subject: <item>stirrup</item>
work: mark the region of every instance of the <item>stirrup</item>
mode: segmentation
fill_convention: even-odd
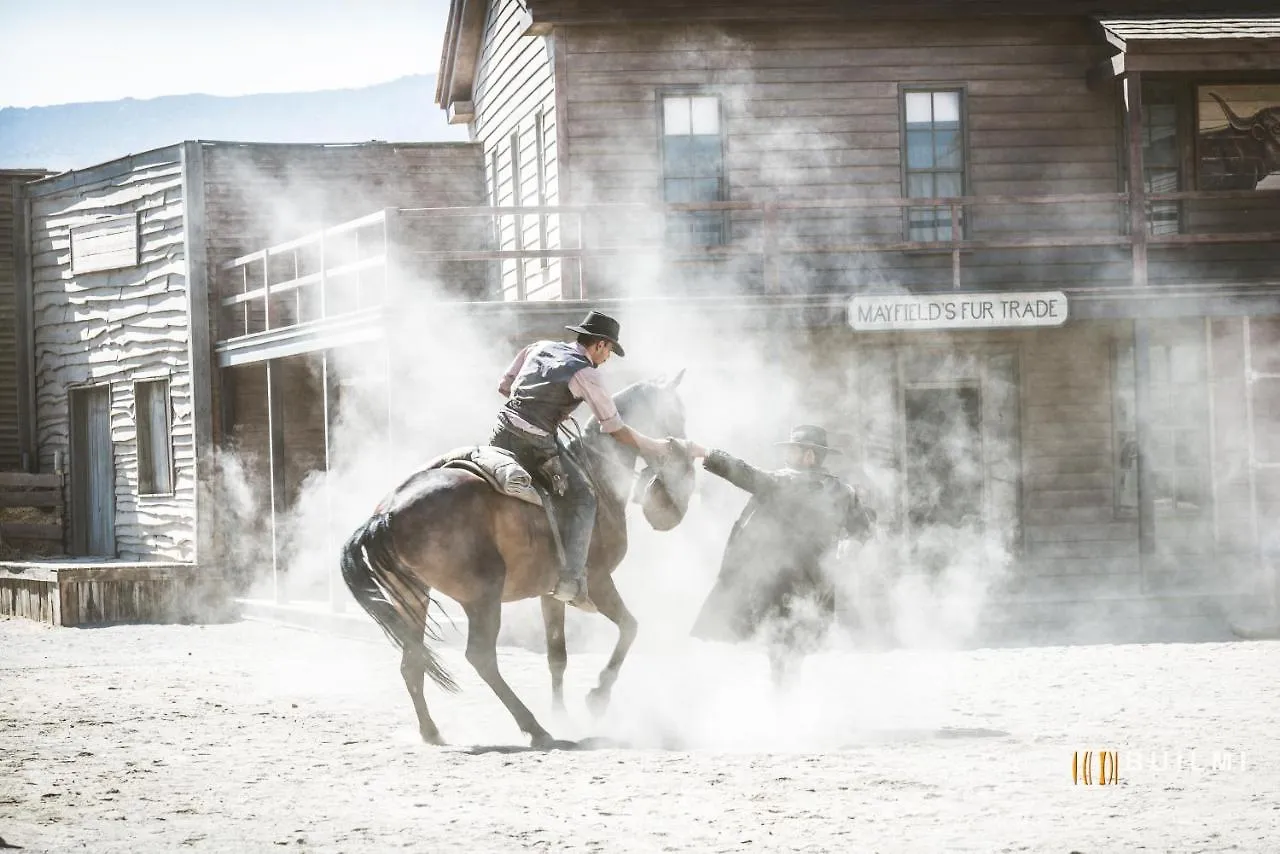
[[[586,580],[568,579],[560,578],[549,595],[553,598],[570,605],[588,613],[598,613],[598,609],[589,597]]]

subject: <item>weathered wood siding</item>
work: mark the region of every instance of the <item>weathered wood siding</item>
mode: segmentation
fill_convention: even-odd
[[[1016,589],[1033,597],[1060,598],[1065,596],[1136,595],[1141,592],[1137,515],[1125,515],[1117,510],[1116,493],[1117,450],[1115,444],[1115,409],[1112,360],[1115,341],[1131,339],[1131,324],[1092,323],[1022,334],[1024,369],[1023,395],[1024,405],[1024,559]]]
[[[23,204],[20,195],[20,186],[50,174],[36,170],[0,170],[0,470],[18,470],[22,462],[19,418],[23,408],[19,404],[18,376],[19,352],[17,337],[19,328],[18,317],[17,285],[19,278],[18,264],[25,261],[16,241],[22,239],[19,230]]]
[[[223,595],[217,581],[198,575],[190,564],[170,564],[150,562],[140,564],[116,563],[110,567],[77,565],[50,561],[0,564],[0,615],[23,617],[52,625],[69,627],[121,623],[152,623],[183,622],[214,617],[222,613]]]
[[[521,0],[492,0],[489,5],[473,98],[476,112],[471,135],[483,146],[489,202],[499,206],[557,205],[560,201],[558,126],[554,77],[555,60],[551,37],[523,35],[527,19]],[[557,299],[563,296],[561,262],[557,259],[503,260],[499,274],[503,299]],[[561,217],[495,216],[496,238],[500,249],[551,250],[561,247]]]
[[[1056,15],[1094,15],[1103,7],[1115,17],[1128,14],[1172,17],[1204,14],[1206,5],[1202,0],[1113,0],[1104,5],[1090,0],[1067,0],[1030,4],[1016,0],[874,0],[855,3],[844,0],[807,0],[786,7],[787,17],[816,22],[899,19],[906,15],[918,20],[931,18],[966,19],[1010,13],[1041,18]],[[692,2],[685,0],[632,0],[623,3],[594,2],[590,0],[528,0],[535,22],[551,24],[586,24],[635,23],[659,20],[674,23],[743,21],[775,21],[780,13],[777,4],[763,0]],[[1274,6],[1267,0],[1238,0],[1232,3],[1233,14],[1266,13],[1274,11]]]
[[[190,561],[194,555],[194,456],[189,365],[181,149],[173,146],[32,184],[27,191],[30,199],[36,429],[40,471],[53,471],[57,454],[66,467],[69,444],[69,390],[78,385],[107,383],[111,386],[111,436],[114,449],[116,554],[121,558]],[[174,492],[165,496],[139,496],[133,380],[166,377],[170,380]],[[139,217],[139,264],[130,268],[71,275],[70,229],[104,217],[123,215]]]
[[[1107,53],[1086,18],[1040,17],[936,20],[786,21],[767,24],[736,22],[734,12],[721,8],[725,25],[633,23],[613,26],[582,23],[557,31],[562,51],[565,138],[572,155],[568,175],[576,202],[657,202],[660,198],[660,97],[665,91],[696,90],[722,98],[727,200],[753,202],[883,198],[904,196],[901,89],[914,85],[962,88],[966,137],[966,196],[1038,196],[1115,193],[1123,189],[1124,135],[1119,87],[1089,91],[1085,73]],[[962,257],[962,286],[1013,290],[1050,285],[1092,287],[1130,282],[1130,255],[1126,246],[1100,245],[1083,247],[973,249]],[[945,253],[847,251],[783,255],[778,276],[782,290],[951,289],[951,258]],[[1029,205],[991,204],[971,206],[964,214],[968,238],[977,241],[1015,237],[1121,239],[1128,215],[1122,202]],[[774,234],[780,246],[891,243],[905,239],[904,214],[895,207],[781,213]],[[1152,282],[1184,283],[1269,278],[1267,247],[1227,245],[1151,249]],[[669,275],[676,288],[757,290],[765,285],[758,254],[728,262],[684,264]],[[1188,206],[1188,231],[1268,230],[1272,221],[1256,216],[1258,206],[1275,212],[1276,202],[1216,204],[1233,212],[1205,217],[1205,205]],[[595,296],[635,292],[637,278],[614,262],[592,264],[588,289]],[[764,236],[764,218],[757,212],[735,212],[727,216],[732,241],[751,246]],[[588,235],[596,242],[631,242],[647,228],[630,219],[597,222]],[[638,10],[623,10],[618,17],[645,16]]]

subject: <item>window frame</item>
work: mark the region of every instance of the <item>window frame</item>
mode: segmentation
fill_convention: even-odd
[[[1143,187],[1148,186],[1146,173],[1149,169],[1145,136],[1150,130],[1151,92],[1163,90],[1168,93],[1176,111],[1175,124],[1176,131],[1175,146],[1178,152],[1178,180],[1180,192],[1198,186],[1198,135],[1195,130],[1198,114],[1195,80],[1179,76],[1172,79],[1159,76],[1149,76],[1142,80],[1143,166]],[[1177,229],[1174,234],[1186,233],[1186,210],[1184,202],[1162,202],[1157,204],[1170,205],[1176,214]],[[1149,209],[1145,216],[1148,234],[1152,235],[1154,203],[1148,202]],[[1128,160],[1127,151],[1121,151],[1121,160],[1126,168],[1122,172],[1127,172]],[[1123,113],[1120,126],[1124,128]],[[1127,192],[1127,185],[1120,189]]]
[[[971,194],[971,153],[969,111],[968,107],[969,93],[968,83],[943,81],[935,82],[924,82],[898,84],[898,109],[900,169],[900,190],[903,198],[910,198],[908,187],[910,175],[922,171],[953,171],[949,170],[911,170],[908,160],[907,115],[906,102],[908,94],[947,92],[956,92],[959,96],[959,110],[962,152],[961,161],[961,197]],[[968,238],[972,230],[969,213],[963,206],[960,211],[958,239],[963,240]],[[902,221],[902,233],[904,240],[912,241],[910,215],[912,207],[904,206],[901,211]],[[953,233],[956,223],[952,223]]]
[[[731,200],[727,154],[727,112],[725,106],[726,94],[716,87],[678,87],[661,87],[655,90],[655,100],[658,158],[657,189],[659,204],[667,205],[666,196],[667,164],[666,149],[665,101],[669,98],[713,97],[717,100],[719,137],[719,172],[720,198],[716,201],[727,202]],[[729,211],[720,211],[717,218],[714,211],[684,213],[704,216],[708,220],[719,220],[719,240],[703,244],[694,244],[692,248],[704,246],[723,246],[731,243]],[[666,221],[664,216],[664,230]]]
[[[173,497],[176,489],[176,476],[174,454],[172,379],[170,374],[159,376],[140,376],[132,379],[133,411],[135,434],[134,440],[137,470],[137,493],[139,497]],[[142,460],[144,451],[142,437],[141,400],[140,387],[163,385],[163,406],[165,445],[165,454],[163,462],[167,469],[167,490],[156,489],[156,469],[151,472],[152,481],[151,489],[144,489]],[[152,424],[148,421],[147,428],[149,437]],[[150,448],[154,440],[148,444],[146,453],[150,454]]]

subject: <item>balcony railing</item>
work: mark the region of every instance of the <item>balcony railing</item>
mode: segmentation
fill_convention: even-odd
[[[528,276],[555,277],[563,299],[628,295],[610,292],[607,259],[650,258],[670,269],[726,267],[756,294],[852,288],[850,270],[877,273],[856,286],[863,293],[886,287],[925,290],[1043,286],[1088,288],[1140,286],[1148,282],[1280,280],[1269,244],[1280,244],[1280,191],[1149,193],[1144,232],[1137,241],[1128,232],[1128,197],[1125,193],[943,198],[869,198],[691,204],[387,209],[224,262],[219,269],[218,292],[222,313],[219,338],[226,340],[377,308],[403,282],[425,277],[448,283],[457,299],[525,299]],[[669,214],[723,216],[726,241],[715,245],[672,245],[664,229]],[[944,240],[905,240],[907,210],[941,209],[955,225]],[[1172,203],[1178,205],[1181,233],[1151,234],[1151,208]],[[559,245],[541,246],[549,233]]]

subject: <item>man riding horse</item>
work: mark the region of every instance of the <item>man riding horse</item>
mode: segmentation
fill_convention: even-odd
[[[562,540],[564,557],[557,583],[548,595],[587,611],[596,611],[587,591],[586,564],[598,503],[587,477],[577,463],[564,452],[556,434],[560,426],[584,400],[605,434],[638,452],[649,461],[665,456],[670,443],[653,439],[625,425],[596,368],[605,363],[611,355],[626,356],[619,341],[620,325],[613,317],[591,310],[579,325],[565,327],[578,335],[575,342],[536,341],[519,352],[501,380],[499,392],[508,399],[498,414],[489,445],[511,452],[533,477],[540,477],[552,492],[552,508]]]
[[[794,666],[805,653],[811,652],[834,617],[834,586],[823,566],[840,539],[868,535],[875,520],[875,512],[862,503],[857,492],[824,467],[826,455],[842,453],[829,445],[825,429],[805,424],[793,429],[787,442],[777,443],[786,449],[786,467],[775,471],[763,471],[720,450],[708,450],[695,444],[688,448],[694,457],[704,457],[703,468],[753,495],[730,533],[719,575],[694,624],[692,635],[705,640],[740,641],[761,637],[767,647],[775,685],[784,683],[794,672]]]

